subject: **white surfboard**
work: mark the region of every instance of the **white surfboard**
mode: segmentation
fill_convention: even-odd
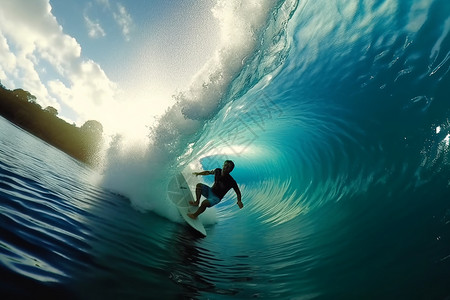
[[[190,218],[187,214],[188,212],[192,213],[196,211],[198,207],[193,206],[189,204],[189,201],[194,201],[192,193],[182,173],[178,173],[173,177],[169,183],[168,188],[168,196],[171,201],[176,205],[180,213],[183,218],[191,227],[204,236],[206,236],[206,231],[202,223],[199,218],[195,219]]]

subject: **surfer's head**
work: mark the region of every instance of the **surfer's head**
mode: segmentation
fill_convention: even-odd
[[[223,165],[223,172],[227,174],[231,172],[234,168],[234,162],[230,160],[226,160]]]

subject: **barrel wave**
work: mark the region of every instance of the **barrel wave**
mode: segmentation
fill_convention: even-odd
[[[72,295],[76,298],[104,297],[119,295],[134,298],[153,298],[156,292],[164,298],[224,299],[231,298],[324,299],[444,299],[450,296],[450,162],[449,158],[450,136],[450,3],[444,0],[422,1],[301,1],[287,0],[255,3],[219,2],[214,12],[222,22],[222,30],[234,34],[236,40],[225,40],[216,55],[195,78],[191,88],[174,96],[177,101],[149,131],[149,143],[143,146],[126,145],[118,136],[106,152],[104,169],[100,175],[77,165],[86,175],[67,179],[68,185],[79,186],[72,197],[93,203],[65,213],[53,204],[44,209],[61,211],[59,218],[69,221],[60,240],[73,239],[63,257],[72,258],[70,263],[57,263],[45,254],[41,260],[53,265],[45,270],[50,286],[28,262],[26,267],[11,267],[12,258],[2,259],[3,273],[32,278],[43,294]],[[221,166],[226,158],[235,161],[235,168],[231,174],[240,186],[244,208],[240,210],[232,192],[202,216],[208,235],[202,239],[184,225],[175,207],[167,198],[167,184],[176,171],[188,174],[202,169],[210,170]],[[37,249],[61,253],[65,252],[50,242],[36,245]],[[12,187],[24,176],[1,171]],[[187,176],[192,189],[199,180],[210,185],[212,178]],[[70,207],[69,187],[57,196]],[[62,234],[43,228],[43,239]],[[2,238],[4,250],[15,240]],[[6,198],[22,197],[19,190],[15,195],[3,193]],[[56,182],[38,189],[52,189]],[[7,229],[13,231],[15,225],[10,221]],[[17,248],[27,246],[18,242]]]

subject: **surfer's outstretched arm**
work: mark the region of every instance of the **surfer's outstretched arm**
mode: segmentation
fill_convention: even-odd
[[[236,194],[237,198],[237,204],[241,210],[243,208],[243,204],[241,200],[241,193],[238,187],[235,187],[234,190]]]
[[[210,175],[214,174],[214,171],[204,171],[200,172],[193,172],[192,174],[197,176],[202,175]]]

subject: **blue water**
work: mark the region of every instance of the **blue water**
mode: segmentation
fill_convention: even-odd
[[[280,299],[449,299],[450,292],[450,2],[444,0],[426,1],[367,1],[281,1],[271,8],[265,20],[255,32],[256,47],[242,59],[240,68],[227,73],[231,78],[214,103],[185,101],[180,97],[179,114],[169,112],[151,132],[153,142],[144,149],[121,150],[113,145],[107,151],[103,170],[92,170],[0,118],[0,291],[3,298],[27,298],[38,296],[80,299],[106,298],[181,299],[275,298]],[[184,225],[175,208],[165,196],[165,186],[174,172],[219,167],[225,158],[234,160],[236,167],[232,174],[239,184],[243,195],[244,209],[238,210],[232,192],[216,207],[207,211],[202,219],[208,235],[204,239]],[[193,185],[201,178],[188,178]]]

